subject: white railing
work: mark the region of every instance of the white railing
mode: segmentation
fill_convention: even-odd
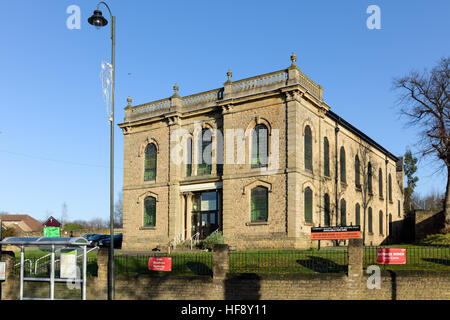
[[[26,270],[26,265],[28,260],[30,273],[31,275],[33,271],[32,268],[32,261],[29,259],[25,259],[24,262],[24,270]],[[16,264],[15,263],[14,268],[15,268],[20,265],[20,262]]]
[[[34,275],[38,273],[38,262],[43,259],[50,256],[52,254],[48,254],[42,257],[41,257],[35,261]],[[100,247],[96,246],[86,251],[86,254],[90,252],[99,248]],[[39,269],[40,270],[46,267],[46,266],[50,264],[50,262],[47,263],[42,265]],[[77,260],[83,256],[82,252],[81,254],[77,255]],[[56,259],[58,260],[55,260],[55,264],[59,263],[60,259]],[[31,266],[30,269],[31,271]]]
[[[195,233],[190,239],[190,242],[191,250],[193,250],[193,246],[194,244],[198,244],[200,239],[200,233],[199,232]]]
[[[171,242],[173,246],[174,250],[175,249],[177,245],[184,242],[185,240],[185,235],[187,230],[184,230],[184,231],[180,233],[173,238]]]

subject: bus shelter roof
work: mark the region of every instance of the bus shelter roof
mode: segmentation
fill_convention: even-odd
[[[89,245],[89,241],[82,237],[8,237],[0,241],[0,245],[5,245],[28,246],[47,246],[52,245],[66,247],[86,246]]]

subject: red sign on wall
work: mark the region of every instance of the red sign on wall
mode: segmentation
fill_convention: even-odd
[[[377,264],[406,264],[406,249],[394,248],[380,248],[382,249],[377,249]]]
[[[149,259],[148,266],[149,270],[160,271],[171,271],[172,265],[172,258],[170,257],[150,257]]]

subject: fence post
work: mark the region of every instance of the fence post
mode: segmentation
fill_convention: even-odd
[[[363,243],[362,239],[349,239],[348,246],[348,269],[346,295],[348,299],[353,299],[357,297],[363,285],[363,256],[364,250]]]
[[[97,253],[97,264],[98,268],[97,275],[97,288],[101,293],[103,299],[106,299],[107,288],[108,276],[108,262],[109,248],[104,247],[100,247]]]
[[[19,294],[18,280],[14,273],[15,255],[13,251],[4,251],[1,253],[1,257],[0,261],[6,262],[6,267],[5,274],[6,281],[0,281],[0,300],[19,300]]]
[[[363,253],[364,249],[363,246],[362,239],[349,239],[348,248],[348,278],[361,278],[363,274]]]
[[[213,279],[216,280],[223,280],[227,277],[226,276],[229,271],[229,246],[225,244],[215,244],[213,247]]]

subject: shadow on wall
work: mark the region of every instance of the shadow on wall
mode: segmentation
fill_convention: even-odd
[[[322,273],[336,273],[347,272],[347,265],[342,265],[338,264],[331,260],[319,257],[313,256],[309,256],[309,259],[299,260],[295,261],[304,267],[309,269],[315,272]]]
[[[236,275],[228,274],[224,282],[224,300],[260,300],[261,279],[259,275],[255,274],[244,274]]]
[[[436,212],[419,210],[415,210],[415,241],[423,240],[427,235],[439,233],[441,229],[443,229],[445,225],[445,218],[444,211]]]
[[[380,245],[387,245],[401,243],[412,243],[414,240],[414,223],[407,219],[403,219],[405,220],[395,221],[389,224],[389,233],[385,240]]]

